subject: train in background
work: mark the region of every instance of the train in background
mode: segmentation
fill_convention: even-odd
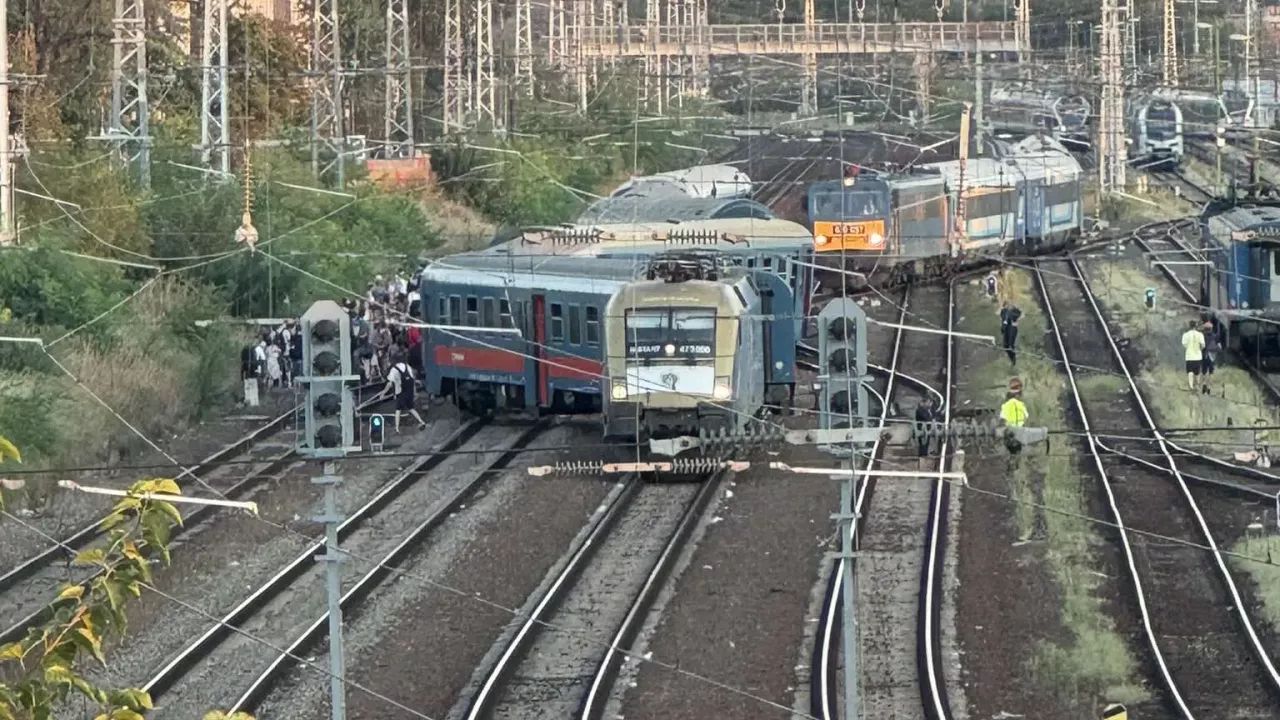
[[[1180,88],[1156,88],[1150,94],[1152,98],[1174,102],[1178,107],[1182,117],[1183,138],[1214,140],[1217,127],[1221,126],[1229,130],[1245,127],[1250,108],[1247,96],[1242,92],[1227,88],[1220,93]]]
[[[1272,369],[1280,367],[1280,203],[1271,202],[1243,203],[1218,202],[1208,205],[1201,216],[1202,248],[1208,264],[1204,267],[1201,280],[1201,302],[1212,314],[1227,347],[1238,351],[1257,366]]]
[[[995,132],[1007,131],[1048,134],[1062,143],[1087,146],[1090,141],[1090,122],[1092,115],[1092,106],[1083,95],[1057,92],[1023,84],[1009,84],[994,87],[987,102],[985,120]]]
[[[617,197],[629,193],[662,191],[694,198],[750,198],[753,188],[752,182],[747,174],[731,165],[721,164],[711,164],[664,172],[649,176],[633,177],[611,193],[609,197]]]
[[[869,284],[895,284],[913,279],[944,275],[1007,253],[1034,254],[1064,247],[1076,240],[1083,231],[1082,170],[1078,161],[1062,143],[1046,136],[1031,136],[1015,143],[994,141],[997,157],[968,159],[962,173],[960,160],[921,165],[906,173],[858,173],[841,179],[811,183],[808,193],[808,209],[819,271],[817,278],[821,285],[857,288]],[[955,232],[956,206],[963,191],[966,221],[963,234]]]
[[[1130,163],[1142,169],[1162,169],[1180,166],[1185,153],[1183,112],[1178,102],[1155,93],[1136,97],[1131,101],[1127,121],[1131,143],[1128,153]]]
[[[758,420],[767,403],[780,404],[794,398],[796,339],[792,323],[786,317],[787,289],[778,276],[763,270],[751,270],[729,263],[723,253],[694,250],[669,253],[653,258],[644,277],[628,282],[615,293],[607,305],[605,338],[608,387],[603,416],[606,437],[639,438],[666,438],[710,432],[741,433]]]

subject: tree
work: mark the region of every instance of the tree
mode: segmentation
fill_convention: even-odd
[[[137,688],[110,689],[94,685],[79,673],[76,667],[89,658],[105,665],[103,642],[110,637],[123,635],[127,624],[125,608],[129,596],[138,597],[151,579],[151,560],[167,565],[170,559],[168,547],[172,528],[182,520],[174,504],[149,497],[153,494],[180,495],[180,488],[173,479],[156,478],[138,481],[129,488],[130,496],[119,501],[100,525],[106,542],[82,551],[74,559],[72,564],[94,570],[94,576],[84,583],[64,586],[50,605],[42,623],[30,629],[23,639],[0,647],[0,720],[48,720],[71,695],[83,696],[99,708],[98,720],[143,720],[142,712],[153,708],[149,694]],[[21,462],[21,453],[12,443],[0,436],[0,465],[8,460]],[[247,715],[210,713],[208,720],[249,720]],[[17,490],[23,481],[9,481],[5,486]]]

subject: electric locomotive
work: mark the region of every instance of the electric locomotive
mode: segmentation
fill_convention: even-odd
[[[1259,366],[1274,367],[1280,364],[1280,203],[1240,204],[1215,203],[1207,207],[1201,217],[1203,251],[1209,263],[1202,272],[1201,303],[1209,308],[1220,330],[1225,334],[1224,345],[1239,352]]]
[[[671,437],[709,431],[741,432],[754,422],[769,399],[780,401],[794,395],[795,333],[786,313],[791,301],[787,287],[776,274],[733,266],[721,252],[681,251],[653,257],[645,277],[621,286],[607,305],[605,338],[609,389],[603,413],[606,437]]]
[[[1023,132],[1044,132],[1063,142],[1088,143],[1089,130],[1088,125],[1091,114],[1091,107],[1087,99],[1080,95],[1066,94],[1035,88],[1015,85],[998,87],[992,90],[987,108],[987,119],[994,130],[1011,130]]]
[[[867,284],[894,284],[915,278],[945,275],[1014,249],[1031,253],[1059,248],[1073,241],[1083,229],[1080,164],[1062,144],[1049,138],[1032,136],[1015,143],[992,143],[999,157],[930,163],[899,174],[855,174],[838,181],[812,183],[809,190],[809,212],[821,284],[857,289]],[[965,232],[955,233],[956,207],[962,191],[965,203]]]
[[[1130,110],[1130,134],[1133,139],[1130,160],[1142,167],[1154,168],[1161,167],[1175,167],[1181,163],[1184,153],[1183,120],[1182,110],[1176,102],[1158,95],[1135,98]]]

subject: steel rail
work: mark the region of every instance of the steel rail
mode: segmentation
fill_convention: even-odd
[[[153,699],[161,697],[192,667],[233,634],[237,626],[256,612],[314,566],[314,557],[324,550],[325,539],[321,537],[312,542],[288,564],[256,589],[246,598],[171,659],[145,683],[142,689],[150,693]],[[386,484],[367,502],[344,519],[338,529],[339,541],[347,537],[407,489],[419,475],[441,464],[448,455],[448,451],[455,449],[476,434],[488,422],[482,419],[475,419],[455,430],[441,445],[438,450],[411,465]]]
[[[949,720],[952,716],[941,659],[941,637],[938,628],[941,620],[940,585],[944,569],[943,559],[946,543],[946,526],[950,500],[951,482],[940,477],[935,479],[930,501],[930,524],[927,529],[925,559],[922,570],[922,589],[920,609],[917,614],[919,654],[928,683],[922,690],[925,714],[934,720]],[[952,392],[955,364],[953,331],[955,318],[955,281],[948,285],[948,314],[946,350],[946,362],[947,374],[943,406],[943,424],[950,425],[952,410]],[[944,472],[949,464],[948,453],[950,440],[945,435],[939,453],[937,471]]]
[[[811,712],[822,720],[838,720],[840,716],[836,694],[838,653],[835,638],[841,624],[840,613],[845,562],[836,560],[815,635],[814,660],[811,664],[813,671],[810,678],[811,690]],[[910,287],[906,287],[899,306],[900,314],[895,336],[887,381],[879,424],[882,428],[887,424],[891,398],[894,392],[896,380],[901,377],[896,371],[900,358],[905,320],[910,306]],[[868,491],[873,484],[864,479],[855,498],[854,513],[857,530],[854,538],[860,538],[866,515],[864,509],[868,503]],[[884,446],[881,439],[877,438],[867,456],[873,460],[878,457]]]
[[[624,660],[631,653],[628,649],[638,636],[643,625],[673,569],[677,559],[720,484],[717,479],[707,478],[680,519],[675,530],[651,569],[641,590],[614,636],[593,677],[591,685],[578,713],[580,720],[601,720]]]
[[[1073,366],[1045,284],[1037,262],[1034,274],[1050,328],[1054,336],[1062,362],[1057,365],[1065,372],[1075,405],[1096,470],[1104,488],[1115,526],[1119,533],[1130,577],[1134,587],[1144,633],[1166,687],[1184,718],[1193,718],[1165,660],[1156,637],[1147,602],[1145,589],[1138,570],[1128,528],[1120,508],[1108,473],[1102,461],[1101,453],[1075,378]]]
[[[603,513],[596,518],[588,535],[580,541],[569,560],[526,618],[490,671],[469,705],[466,716],[467,720],[477,720],[490,711],[498,695],[498,690],[518,664],[516,659],[527,647],[547,613],[559,600],[586,566],[603,539],[611,532],[637,494],[642,481],[638,475],[631,475]]]
[[[397,565],[414,549],[418,547],[445,521],[461,508],[490,477],[493,472],[509,465],[532,440],[547,430],[548,424],[542,421],[525,430],[508,449],[494,459],[472,480],[441,504],[362,576],[340,599],[340,606],[344,613],[356,607],[384,582],[390,576],[398,571]],[[317,618],[267,666],[233,704],[229,712],[253,712],[269,693],[274,683],[286,669],[285,665],[289,660],[299,658],[303,652],[326,636],[329,614],[327,610]]]
[[[1183,472],[1183,477],[1198,483],[1228,492],[1257,499],[1276,500],[1276,493],[1263,491],[1257,487],[1218,480],[1190,473]],[[1099,439],[1098,444],[1104,451],[1148,468],[1154,471],[1172,475],[1172,470],[1167,467],[1163,467],[1137,455],[1109,446]],[[1202,461],[1205,457],[1192,453]]]
[[[1253,650],[1269,676],[1274,689],[1280,692],[1280,674],[1262,642],[1254,625],[1247,612],[1247,608],[1214,537],[1179,468],[1169,449],[1169,445],[1149,409],[1134,378],[1130,372],[1121,352],[1106,328],[1106,318],[1098,304],[1087,281],[1074,258],[1068,258],[1078,283],[1083,289],[1096,318],[1103,328],[1109,345],[1126,378],[1148,428],[1153,434],[1206,541],[1211,550],[1223,581],[1228,589]]]
[[[73,550],[80,550],[101,534],[99,527],[101,519],[83,527],[57,544],[49,547],[0,575],[0,590],[6,589],[28,578],[57,555],[62,554],[71,557]],[[282,425],[304,406],[298,405],[288,411],[211,454],[191,468],[184,469],[174,480],[179,480],[194,474],[211,470],[217,464],[240,452],[247,446],[279,430]]]
[[[70,559],[74,550],[82,549],[103,535],[100,526],[103,521],[99,520],[82,528],[68,538],[50,546],[0,577],[0,592],[6,591],[54,562],[57,555],[64,554]],[[185,469],[176,479],[208,472],[230,457],[279,430],[291,416],[304,407],[300,404],[209,456],[196,465]],[[297,453],[296,449],[288,449],[276,456],[265,460],[263,467],[239,480],[222,492],[222,497],[234,499],[284,467]],[[48,612],[48,606],[42,606],[0,632],[0,645],[17,641]],[[181,524],[173,526],[170,536],[176,540],[174,548],[181,544],[180,537],[203,520],[219,511],[216,506],[202,505],[188,509]],[[88,577],[78,583],[84,585],[103,571],[98,569],[88,573]],[[359,407],[364,408],[373,404],[378,400],[372,397]]]

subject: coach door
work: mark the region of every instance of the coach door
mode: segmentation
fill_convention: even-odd
[[[1039,179],[1027,180],[1026,214],[1026,236],[1028,240],[1028,245],[1032,244],[1033,239],[1041,238],[1045,233],[1043,232],[1044,188]]]
[[[533,351],[538,403],[541,408],[550,406],[548,367],[546,362],[547,356],[547,327],[545,295],[533,295],[532,324],[532,336],[534,340]]]

